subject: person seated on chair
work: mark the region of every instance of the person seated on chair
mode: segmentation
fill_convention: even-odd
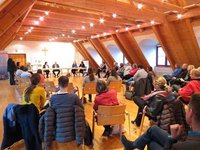
[[[85,83],[92,82],[97,82],[98,80],[97,76],[96,78],[93,72],[93,68],[88,68],[88,72],[86,77],[84,79],[82,85],[84,88],[85,84]],[[93,95],[89,94],[89,102],[92,102],[92,96]]]
[[[129,89],[129,86],[134,84],[135,81],[138,81],[143,78],[147,78],[148,74],[144,69],[143,65],[138,65],[138,69],[134,76],[124,82],[126,82],[126,91],[130,90]]]
[[[138,110],[137,115],[134,121],[130,121],[137,126],[140,126],[142,117],[143,111],[145,111],[148,117],[153,120],[156,121],[156,117],[162,110],[163,106],[165,102],[171,102],[175,100],[175,97],[171,91],[170,87],[165,84],[167,83],[165,79],[165,78],[161,76],[156,81],[155,79],[154,85],[155,91],[147,95],[142,97],[136,96],[133,97],[133,100],[138,107]]]
[[[80,74],[81,72],[83,77],[84,75],[84,71],[87,70],[82,68],[86,68],[86,67],[83,61],[80,62],[82,63],[78,66],[81,68],[79,71]]]
[[[45,62],[43,66],[43,69],[46,69],[44,71],[46,74],[46,78],[50,78],[49,77],[50,70],[46,68],[49,68],[49,66],[47,62]]]
[[[96,86],[96,92],[98,93],[95,98],[94,105],[93,107],[96,112],[98,110],[98,106],[100,105],[111,106],[115,105],[119,105],[119,103],[117,97],[117,92],[114,90],[108,90],[108,88],[106,84],[103,80],[98,80]],[[109,125],[105,125],[104,127],[105,129],[102,135],[105,136],[109,136],[111,134],[112,130],[111,126]]]
[[[121,141],[124,146],[124,149],[127,150],[140,149],[144,149],[147,144],[148,148],[148,149],[157,150],[165,149],[168,150],[191,150],[189,149],[195,150],[199,150],[200,144],[200,94],[198,93],[197,93],[193,95],[192,96],[187,109],[186,110],[186,121],[189,125],[191,128],[185,141],[178,141],[182,133],[183,130],[182,125],[178,124],[171,125],[170,127],[171,135],[163,130],[157,126],[153,126],[148,129],[144,134],[139,137],[134,141],[130,141],[126,139],[127,138],[123,135],[122,134]]]
[[[31,104],[31,103],[35,105],[37,108],[39,112],[41,112],[44,106],[46,99],[46,93],[44,88],[40,86],[39,87],[40,79],[40,75],[36,73],[32,75],[30,79],[31,81],[31,85],[25,89],[24,93],[23,91],[23,97],[22,95],[23,100],[23,104]]]
[[[29,78],[33,75],[28,71],[28,68],[27,67],[23,67],[23,71],[20,76],[20,77],[26,79],[24,78]]]
[[[102,77],[100,75],[101,72],[106,72],[107,66],[106,68],[106,64],[103,60],[102,63],[98,69],[96,73],[97,76],[98,74],[98,78]]]
[[[117,71],[118,75],[122,78],[124,73],[124,68],[125,70],[124,65],[123,63],[120,63],[119,69]]]
[[[117,73],[115,69],[113,69],[112,68],[111,73],[109,77],[108,76],[107,83],[106,83],[108,87],[110,83],[110,82],[121,81],[122,81],[122,80],[118,74]]]
[[[45,88],[45,78],[43,74],[42,73],[42,69],[38,69],[37,72],[40,76],[40,84],[39,85]]]
[[[75,60],[72,65],[72,68],[78,68],[78,66]],[[75,77],[77,70],[78,69],[72,69],[71,72],[73,73],[74,77]]]
[[[192,69],[190,73],[191,81],[188,82],[184,87],[179,89],[178,92],[179,95],[181,96],[184,103],[188,103],[189,102],[189,98],[188,97],[192,95],[192,94],[196,92],[200,92],[200,71],[197,69]]]
[[[53,69],[54,78],[55,77],[59,77],[60,71],[61,70],[57,68],[59,68],[59,66],[56,61],[52,66],[52,68],[56,68],[57,69]],[[55,72],[57,72],[57,76],[56,73]]]

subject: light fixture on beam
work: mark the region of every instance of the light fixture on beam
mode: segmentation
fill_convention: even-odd
[[[63,38],[65,35],[66,34],[62,34]]]
[[[35,28],[34,27],[30,27],[31,30]]]
[[[137,24],[137,28],[140,28],[142,26],[139,24]]]
[[[18,38],[21,40],[23,40],[23,37]]]
[[[93,27],[94,25],[94,23],[90,23],[90,27]]]
[[[50,43],[52,40],[53,39],[49,39]]]
[[[47,11],[45,11],[45,15],[48,16],[49,14],[49,12]]]
[[[44,21],[44,17],[42,16],[43,17],[39,17],[40,22],[41,21]]]
[[[120,31],[117,29],[114,31],[118,33]]]
[[[81,27],[84,31],[85,27],[83,24]]]
[[[39,25],[40,22],[38,21],[34,21],[34,22],[35,25]]]
[[[29,34],[31,32],[33,31],[30,29],[28,29]]]
[[[106,21],[102,18],[100,18],[99,21],[100,23],[104,23]]]
[[[105,32],[104,31],[103,36],[106,36],[108,34]]]
[[[74,34],[77,32],[74,30],[70,31]]]
[[[177,19],[181,19],[182,18],[182,14],[177,14]]]
[[[114,12],[112,15],[113,18],[116,18],[117,16],[116,12],[115,14]]]
[[[128,31],[129,29],[130,28],[126,27],[125,30]]]
[[[155,23],[155,21],[153,20],[150,22],[153,26]]]
[[[140,11],[141,10],[143,6],[143,4],[139,3],[138,2],[137,7]]]

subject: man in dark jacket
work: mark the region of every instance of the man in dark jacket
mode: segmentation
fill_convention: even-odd
[[[15,76],[14,74],[17,68],[16,67],[15,62],[11,59],[13,58],[9,58],[7,62],[7,71],[9,72],[10,80],[10,85],[15,85],[14,75]]]
[[[200,109],[199,111],[200,103],[200,94],[198,93],[193,95],[186,111],[186,120],[187,122],[190,126],[192,130],[188,132],[188,136],[186,140],[183,142],[177,142],[182,133],[182,125],[176,124],[170,126],[171,134],[171,135],[161,129],[157,126],[153,126],[148,129],[146,133],[145,133],[133,142],[126,139],[127,138],[123,135],[121,138],[121,140],[126,150],[131,150],[136,148],[140,149],[144,149],[144,148],[147,144],[149,148],[154,150],[161,149],[183,150],[190,150],[191,148],[194,150],[199,150],[200,144]]]

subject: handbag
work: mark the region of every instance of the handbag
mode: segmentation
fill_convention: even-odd
[[[125,94],[125,98],[129,100],[132,100],[134,96],[134,92],[132,91],[126,91]]]

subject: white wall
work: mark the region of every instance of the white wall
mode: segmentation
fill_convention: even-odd
[[[26,53],[27,61],[34,65],[39,64],[43,65],[46,60],[51,68],[51,66],[56,60],[57,62],[60,66],[61,67],[71,67],[72,64],[75,59],[78,64],[83,60],[83,57],[79,54],[71,43],[55,42],[46,42],[28,41],[14,41],[8,45],[5,50],[6,51],[9,53]],[[45,56],[44,48],[48,49]]]

